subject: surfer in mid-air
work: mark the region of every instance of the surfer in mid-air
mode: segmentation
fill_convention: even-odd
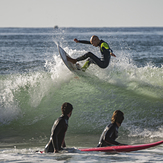
[[[84,71],[88,68],[91,63],[97,64],[100,68],[106,68],[109,64],[110,60],[110,56],[112,56],[116,57],[113,52],[110,48],[108,44],[104,41],[99,39],[98,36],[93,35],[90,40],[91,41],[79,40],[75,38],[74,41],[77,43],[91,44],[96,47],[99,47],[100,49],[101,54],[101,58],[99,58],[91,52],[88,52],[82,56],[75,59],[68,57],[67,56],[67,60],[74,64],[76,64],[76,62],[84,60],[88,58],[88,59],[82,68],[83,71],[84,69]]]

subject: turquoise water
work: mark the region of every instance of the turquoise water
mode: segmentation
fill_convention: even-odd
[[[163,28],[61,28],[57,29],[45,28],[0,28],[0,132],[0,161],[8,161],[47,162],[56,160],[62,162],[86,162],[87,158],[91,162],[107,162],[108,158],[112,162],[141,162],[162,162],[162,145],[151,149],[136,152],[119,154],[93,153],[82,153],[75,149],[61,154],[37,154],[34,150],[43,150],[49,138],[52,125],[61,113],[61,105],[66,101],[72,103],[74,107],[73,114],[69,121],[69,127],[66,136],[66,143],[68,148],[91,147],[95,147],[104,128],[110,121],[113,111],[118,109],[124,111],[125,119],[119,130],[119,136],[118,141],[127,144],[137,144],[148,143],[161,140],[163,139],[163,122],[162,118],[163,114],[163,52]],[[89,45],[77,44],[72,40],[75,38],[89,40],[93,33],[97,35],[108,43],[113,50],[117,57],[111,59],[109,67],[105,69],[100,69],[95,65],[91,65],[85,74],[76,75],[69,71],[62,61],[60,57],[55,43],[58,42],[71,57],[76,57],[90,51],[100,57],[99,49]]]

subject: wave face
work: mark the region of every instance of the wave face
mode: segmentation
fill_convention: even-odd
[[[162,138],[163,128],[163,68],[162,64],[163,58],[163,28],[66,28],[52,29],[0,28],[0,63],[0,128],[1,132],[0,136],[1,142],[29,141],[33,139],[49,137],[51,128],[54,120],[60,116],[62,103],[69,102],[73,104],[74,108],[72,116],[69,121],[68,135],[100,135],[104,128],[110,121],[112,114],[115,110],[123,110],[125,119],[119,131],[120,137],[135,137]],[[69,71],[63,63],[59,55],[55,42],[58,42],[71,57],[76,57],[90,51],[99,56],[99,49],[88,45],[73,43],[74,38],[89,40],[92,34],[97,35],[108,43],[118,57],[111,59],[110,65],[105,69],[101,69],[95,65],[91,65],[86,73],[82,73],[77,75]]]

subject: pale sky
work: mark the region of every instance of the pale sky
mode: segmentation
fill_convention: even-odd
[[[0,27],[54,27],[56,24],[60,27],[152,27],[163,27],[163,0],[0,0]]]

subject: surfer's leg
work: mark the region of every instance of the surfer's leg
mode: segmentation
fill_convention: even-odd
[[[100,61],[102,60],[93,54],[94,53],[89,52],[80,57],[76,58],[77,61],[81,61],[84,60],[88,58],[91,58],[86,61],[89,61],[88,65],[89,64],[90,65],[92,63],[96,64],[101,68],[106,68],[107,66],[105,65],[109,65],[103,61]]]
[[[93,59],[94,60],[93,58],[96,58],[95,61],[96,59],[101,60],[93,54],[94,53],[89,52],[87,53],[82,56],[75,59],[71,58],[72,57],[67,56],[67,60],[72,63],[74,64],[79,61],[80,61],[87,59],[89,57]],[[90,61],[90,63],[91,63],[91,62]],[[93,63],[93,62],[92,61],[92,63]]]
[[[99,59],[99,58],[94,55],[93,53],[89,52],[85,54],[84,55],[77,58],[76,59],[77,61],[81,61],[87,59],[89,57],[93,59],[93,56]]]
[[[67,56],[67,60],[73,63],[74,64],[79,61],[86,60],[84,59],[90,58],[86,61],[88,62],[88,66],[92,63],[96,64],[101,68],[106,68],[108,66],[110,59],[110,55],[109,58],[104,60],[105,61],[101,61],[101,59],[97,57],[97,56],[90,52],[87,53],[82,56],[75,59],[72,58]]]
[[[67,56],[67,60],[72,63],[74,64],[78,61],[77,60]]]

